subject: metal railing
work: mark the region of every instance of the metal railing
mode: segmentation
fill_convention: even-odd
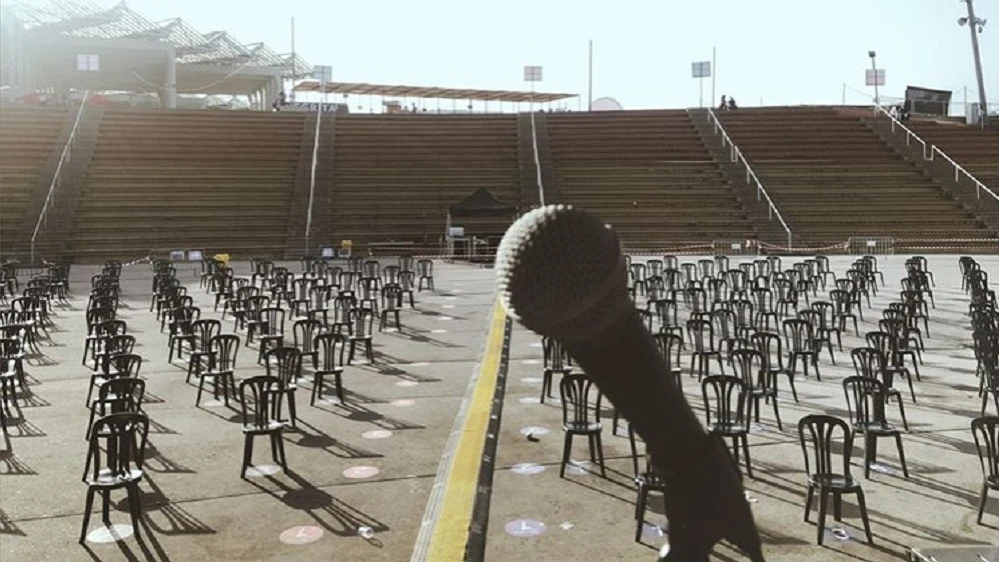
[[[746,170],[746,181],[755,184],[757,200],[765,199],[768,206],[768,217],[771,221],[776,216],[787,236],[788,249],[793,247],[792,232],[753,169],[738,147],[732,140],[712,109],[708,107],[707,112],[710,119],[713,123],[715,132],[721,134],[723,141],[723,147],[730,146],[730,158],[732,162],[741,162]]]
[[[912,131],[882,106],[878,104],[874,105],[876,118],[880,113],[890,119],[891,125],[891,130],[894,134],[898,128],[902,129],[906,135],[906,146],[910,145],[913,139],[922,146],[923,152],[923,158],[926,160],[932,160],[933,156],[932,151],[932,146],[928,145],[925,141]]]
[[[999,218],[999,196],[991,189],[955,161],[935,144],[929,144],[903,124],[882,106],[875,104],[874,109],[875,119],[882,114],[891,121],[891,129],[894,134],[899,127],[906,132],[906,144],[910,146],[910,139],[915,139],[923,148],[923,160],[936,162],[937,155],[951,165],[955,181],[960,187],[962,178],[968,181],[974,186],[976,199],[980,202],[982,198],[982,191],[987,195],[986,200],[992,199],[996,208],[991,212]]]
[[[544,190],[539,153],[536,127],[535,114],[533,106],[530,113],[532,134],[533,154],[536,171],[536,180],[538,185],[540,205],[544,206],[545,204]]]
[[[36,253],[36,241],[42,225],[47,223],[48,211],[53,201],[53,197],[61,182],[61,175],[64,165],[70,161],[71,147],[73,146],[89,94],[89,89],[83,93],[74,122],[60,156],[41,210],[32,234],[30,245],[30,259],[34,264]]]
[[[309,255],[310,249],[311,233],[316,177],[320,131],[322,112],[317,112],[316,123],[314,137],[314,144],[312,154],[309,197],[306,222],[305,243],[305,256]]]

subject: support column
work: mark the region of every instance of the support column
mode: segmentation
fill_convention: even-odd
[[[176,76],[176,54],[175,49],[171,46],[167,51],[166,71],[164,96],[162,102],[164,107],[170,109],[175,109],[177,105]]]

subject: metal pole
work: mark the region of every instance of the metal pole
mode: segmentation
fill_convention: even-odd
[[[703,100],[703,77],[702,75],[699,79],[700,90],[699,99],[699,107],[702,108],[704,107]]]
[[[875,89],[875,104],[880,106],[879,90],[878,81],[876,61],[876,57],[872,56],[871,58],[872,62],[872,68],[874,72],[873,81]]]
[[[295,101],[295,87],[296,65],[295,36],[295,18],[291,16],[291,62],[290,91],[288,97],[292,103]]]
[[[712,78],[711,85],[711,92],[710,103],[713,104],[715,103],[716,88],[715,90],[716,82],[716,47],[712,47],[712,55],[711,78]]]
[[[589,40],[588,74],[588,112],[592,106],[593,98],[593,41]]]
[[[984,128],[987,124],[988,118],[987,99],[985,89],[978,38],[977,23],[973,5],[973,0],[965,0],[968,8],[968,25],[970,29],[975,66],[979,92],[980,116],[981,127]]]
[[[842,105],[844,106],[846,105],[846,101],[847,89],[846,83],[844,83],[842,89]]]

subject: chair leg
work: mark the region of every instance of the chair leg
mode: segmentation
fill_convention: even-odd
[[[817,542],[819,546],[823,544],[825,525],[826,511],[827,513],[828,492],[820,488],[819,491],[819,511],[817,527]]]
[[[247,467],[251,466],[253,445],[253,434],[246,434],[244,440],[244,449],[243,460],[241,470],[241,478],[245,478]]]
[[[204,383],[205,379],[205,375],[201,374],[198,378],[199,378],[198,391],[196,397],[196,407],[200,405],[200,401],[202,396]]]
[[[635,542],[641,542],[641,539],[644,522],[644,516],[646,509],[648,494],[648,487],[644,483],[639,484],[637,501],[636,504],[636,518],[637,522],[635,538]]]
[[[139,520],[141,516],[141,493],[137,483],[128,486],[127,489],[129,509],[134,535],[138,540],[140,533],[140,529]]]
[[[102,492],[102,520],[105,525],[109,527],[111,526],[110,515],[110,490],[104,489]]]
[[[750,453],[748,443],[748,435],[743,435],[741,438],[743,450],[744,452],[746,465],[747,475],[751,478],[753,478],[753,474],[752,470]]]
[[[342,374],[338,371],[335,375],[335,389],[337,397],[342,405],[344,401],[343,389],[342,378]]]
[[[981,493],[978,513],[977,522],[980,526],[982,523],[984,512],[988,497],[988,493],[989,489],[987,483],[983,483]]]
[[[781,419],[779,411],[778,402],[776,392],[772,398],[773,408],[779,431],[783,431]]]
[[[870,466],[875,460],[875,453],[874,449],[876,442],[876,438],[868,434],[865,434],[865,446],[864,475],[865,479],[870,479]]]
[[[873,537],[871,532],[864,494],[862,490],[858,490],[857,494],[858,496],[858,505],[864,528],[867,540],[870,545],[874,545]]]
[[[909,431],[909,427],[907,423],[907,419],[905,413],[903,400],[900,395],[898,397],[900,413],[903,422],[903,426],[906,431]]]
[[[600,465],[601,472],[602,478],[607,478],[603,451],[601,434],[599,433],[594,434],[598,461]]]
[[[833,496],[834,520],[838,522],[842,522],[842,495],[839,493],[834,493]]]
[[[313,380],[310,402],[310,406],[314,406],[317,398],[317,396],[321,399],[323,380],[323,374],[319,373],[314,373]]]
[[[564,478],[566,464],[569,462],[571,453],[573,434],[569,432],[565,433],[563,452],[560,470],[560,478]]]
[[[806,497],[805,507],[804,522],[809,522],[810,511],[811,505],[814,497],[815,487],[809,484]]]
[[[94,496],[96,489],[91,487],[88,487],[85,503],[85,508],[83,522],[81,532],[78,543],[83,544],[85,541],[91,513]],[[981,516],[979,516],[979,524],[981,521]],[[984,508],[984,500],[982,505]]]
[[[900,460],[904,475],[907,479],[909,476],[904,451],[901,434],[896,434],[895,437]]]

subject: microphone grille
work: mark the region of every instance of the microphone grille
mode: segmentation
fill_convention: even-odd
[[[564,341],[581,341],[601,331],[632,307],[627,291],[627,276],[620,244],[616,233],[600,219],[589,212],[566,205],[549,205],[530,210],[509,227],[497,251],[496,261],[497,281],[503,304],[509,313],[535,332]]]

